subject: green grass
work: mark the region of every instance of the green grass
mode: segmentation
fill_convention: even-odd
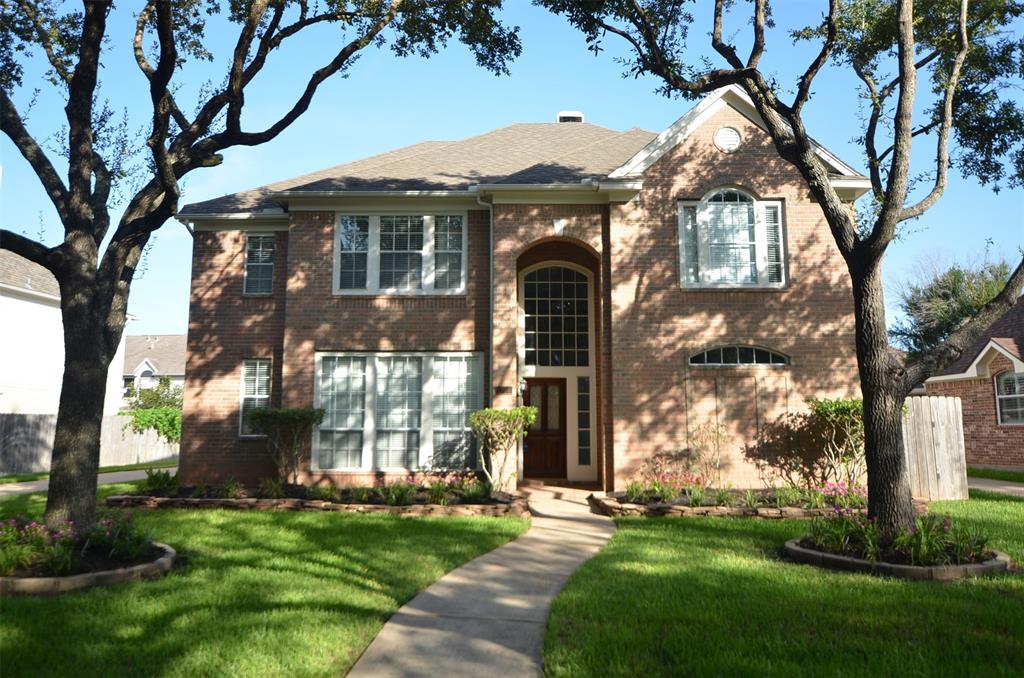
[[[1017,471],[997,469],[981,468],[973,468],[969,467],[966,474],[971,477],[984,478],[1019,483],[1024,483],[1024,471]]]
[[[116,466],[99,467],[99,473],[106,473],[137,470],[165,468],[172,468],[177,466],[177,460],[172,460],[168,461],[146,462],[135,464]],[[39,480],[48,478],[49,472],[32,473],[4,476],[0,476],[0,484],[6,484]]]
[[[1024,671],[1024,578],[1020,574],[948,584],[914,582],[826,571],[780,559],[781,543],[806,531],[806,522],[723,519],[624,518],[617,521],[619,529],[607,547],[577,571],[554,602],[546,633],[544,656],[546,673],[551,676],[634,676],[713,675],[842,676],[1021,675]],[[932,512],[948,513],[992,535],[994,546],[1024,563],[1024,501],[991,493],[971,492],[972,501],[933,503]]]
[[[333,676],[344,675],[395,609],[446,572],[524,532],[527,521],[510,518],[400,518],[395,516],[300,512],[158,510],[136,512],[137,520],[159,540],[172,545],[187,558],[186,566],[157,581],[121,585],[56,597],[4,599],[0,616],[0,648],[4,676]],[[45,499],[42,495],[24,495],[0,502],[0,514],[40,513]],[[101,495],[125,491],[125,485],[102,487]]]

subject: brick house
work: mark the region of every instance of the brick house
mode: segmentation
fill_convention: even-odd
[[[968,465],[987,467],[1004,467],[1024,469],[1024,299],[1018,299],[1014,306],[998,320],[953,364],[924,383],[928,395],[955,396],[961,399],[966,460]]]
[[[458,141],[429,141],[267,186],[185,206],[177,217],[195,228],[184,417],[180,471],[184,481],[251,480],[274,473],[263,443],[245,424],[245,411],[259,405],[324,407],[328,415],[312,441],[305,480],[355,484],[429,465],[464,466],[475,458],[466,425],[469,411],[485,406],[537,405],[543,413],[521,456],[521,477],[562,479],[610,489],[623,486],[646,457],[685,449],[696,426],[718,422],[728,429],[724,475],[738,486],[756,486],[759,478],[741,454],[760,424],[801,405],[806,396],[857,396],[852,300],[846,270],[820,209],[797,171],[778,156],[746,94],[732,87],[712,93],[660,135],[634,128],[621,133],[584,122],[580,113],[560,114],[556,123],[517,124]],[[851,202],[868,189],[868,180],[824,149],[817,149],[836,186]]]

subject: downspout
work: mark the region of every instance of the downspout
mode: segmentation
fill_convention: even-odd
[[[483,201],[478,187],[474,187],[476,203],[487,208],[489,216],[488,222],[489,240],[489,249],[488,254],[489,264],[488,287],[488,341],[487,370],[487,391],[484,404],[490,408],[493,404],[493,396],[494,388],[493,384],[494,312],[494,241],[493,202],[487,202]]]

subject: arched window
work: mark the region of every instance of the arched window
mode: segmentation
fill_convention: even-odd
[[[788,357],[777,352],[762,348],[750,346],[733,345],[709,349],[695,354],[690,357],[689,364],[697,366],[727,366],[750,365],[788,365],[790,361]]]
[[[1004,372],[996,377],[996,387],[998,418],[999,424],[1024,424],[1024,373]]]
[[[524,278],[525,340],[525,365],[585,367],[589,365],[588,281],[584,274],[569,268],[560,266],[550,266],[531,271]]]
[[[687,287],[781,287],[785,281],[781,201],[758,201],[746,193],[736,189],[722,189],[699,201],[680,201],[679,206],[679,238],[682,284]]]

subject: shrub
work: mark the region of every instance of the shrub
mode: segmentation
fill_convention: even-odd
[[[168,470],[154,469],[145,469],[146,477],[143,482],[143,489],[150,492],[157,491],[170,490],[176,488],[178,484],[178,480],[177,473],[171,474]]]
[[[954,525],[948,516],[928,515],[915,518],[913,527],[899,531],[894,537],[888,538],[881,531],[874,520],[859,514],[851,514],[839,509],[834,516],[811,521],[809,535],[804,539],[819,550],[875,561],[879,560],[923,566],[978,562],[988,557],[988,539],[984,534],[973,532],[962,526]]]
[[[774,493],[775,503],[777,508],[789,507],[799,504],[801,496],[801,492],[795,488],[787,487],[780,487],[775,489]]]
[[[823,399],[807,398],[808,412],[785,414],[760,429],[754,442],[746,447],[744,453],[747,459],[757,467],[766,484],[771,485],[781,482],[793,488],[804,489],[832,483],[856,484],[863,475],[865,467],[863,442],[862,401],[855,399]]]
[[[339,492],[333,485],[326,484],[310,486],[307,490],[307,496],[315,500],[330,502],[337,502],[339,499]]]
[[[302,452],[312,435],[313,430],[321,423],[325,415],[325,410],[318,408],[290,408],[286,409],[264,408],[256,408],[249,413],[249,421],[253,427],[267,435],[267,441],[282,483],[297,484]]]
[[[158,436],[172,443],[180,442],[181,433],[181,409],[170,407],[154,407],[156,408],[134,409],[128,410],[124,413],[130,417],[130,421],[124,426],[136,432],[141,433],[148,429],[155,430]]]
[[[404,481],[396,481],[384,487],[383,493],[386,504],[392,506],[403,506],[411,504],[416,488],[414,484]]]
[[[428,486],[428,502],[432,504],[447,505],[452,492],[452,489],[448,482],[441,481],[433,481]]]
[[[76,573],[80,567],[82,557],[90,552],[123,562],[135,560],[144,555],[151,544],[149,537],[135,526],[130,514],[114,514],[101,517],[91,529],[78,532],[71,523],[50,526],[22,517],[0,522],[0,576],[10,576],[20,570],[37,570],[46,575],[64,576]]]
[[[632,481],[627,486],[625,492],[626,498],[629,503],[642,504],[649,502],[649,491],[644,484],[638,481]]]
[[[537,407],[524,406],[507,409],[487,408],[471,413],[469,422],[470,427],[477,439],[481,465],[493,491],[507,493],[515,492],[515,479],[517,475],[517,461],[515,449],[519,438],[527,434],[530,427],[536,420],[538,413]],[[484,458],[485,452],[488,458]]]
[[[374,488],[366,487],[354,487],[350,489],[350,495],[353,501],[357,503],[368,503],[375,492]]]
[[[690,449],[691,463],[696,470],[705,487],[713,485],[717,487],[721,484],[721,474],[723,466],[722,451],[728,440],[728,433],[725,427],[719,424],[706,423],[696,427],[690,436]]]
[[[263,498],[278,499],[283,497],[283,490],[281,482],[279,480],[272,478],[264,478],[260,480],[258,491],[258,496]]]
[[[129,411],[162,408],[176,409],[180,412],[183,405],[183,388],[179,386],[171,386],[170,376],[160,376],[156,387],[140,389],[130,386],[126,394],[127,402],[125,409]]]
[[[461,499],[464,503],[482,503],[491,496],[491,487],[489,483],[475,477],[471,477],[463,480],[459,488],[459,492]]]
[[[222,487],[225,497],[236,499],[245,497],[245,491],[243,486],[235,478],[230,478],[224,483]]]
[[[705,489],[703,485],[695,484],[689,487],[687,491],[688,497],[688,502],[690,506],[702,506],[705,498]]]
[[[642,488],[645,496],[644,503],[658,497],[667,502],[671,502],[678,498],[690,485],[701,484],[701,479],[690,467],[692,456],[686,452],[675,453],[661,453],[644,460],[638,469],[637,480]]]
[[[744,492],[742,503],[745,508],[756,509],[761,503],[761,498],[758,493],[753,490],[749,489]]]
[[[729,507],[733,505],[735,499],[730,487],[718,488],[715,493],[715,499],[716,505],[721,506]]]

